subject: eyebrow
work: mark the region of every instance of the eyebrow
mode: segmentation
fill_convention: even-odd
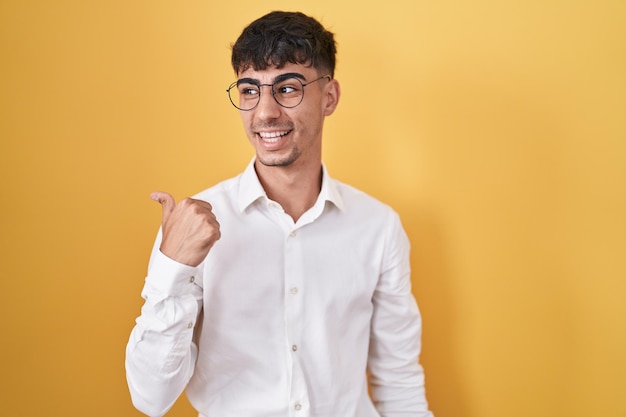
[[[287,73],[281,74],[274,78],[273,83],[280,82],[292,78],[296,78],[306,82],[306,78],[303,74],[294,72]],[[247,83],[259,86],[261,85],[260,80],[252,78],[244,78],[237,80],[237,85]]]

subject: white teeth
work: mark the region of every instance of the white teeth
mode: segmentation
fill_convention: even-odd
[[[280,131],[278,132],[260,132],[258,133],[261,138],[265,140],[276,141],[281,137],[290,132],[288,131]]]

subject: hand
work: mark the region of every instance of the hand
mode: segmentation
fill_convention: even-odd
[[[162,205],[162,240],[160,249],[163,254],[180,263],[195,267],[202,262],[215,242],[220,238],[219,225],[209,203],[204,201],[189,198],[181,200],[177,205],[173,196],[165,192],[153,192],[150,197]]]

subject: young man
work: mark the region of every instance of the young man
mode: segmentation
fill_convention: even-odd
[[[248,25],[232,48],[232,64],[238,79],[227,89],[233,105],[239,109],[248,138],[257,155],[242,174],[177,203],[169,193],[155,192],[151,197],[162,204],[164,220],[153,251],[142,296],[146,300],[127,346],[126,366],[128,382],[134,405],[149,416],[163,416],[185,389],[193,406],[205,417],[358,417],[431,416],[425,399],[423,370],[419,364],[421,321],[410,287],[409,242],[394,210],[359,191],[331,178],[321,160],[323,120],[334,112],[340,97],[339,83],[333,78],[336,48],[333,36],[315,20],[300,13],[272,12]]]

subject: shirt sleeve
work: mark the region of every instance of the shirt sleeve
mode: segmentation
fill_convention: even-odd
[[[167,257],[159,251],[158,238],[151,259],[142,295],[145,301],[129,339],[126,350],[126,372],[128,384],[134,406],[143,413],[153,417],[163,416],[172,406],[185,388],[193,373],[197,354],[197,347],[194,341],[194,332],[202,304],[202,284],[199,267],[191,267],[179,263]]]
[[[372,399],[382,417],[433,417],[429,410],[425,394],[423,369],[419,362],[421,347],[421,317],[415,300],[411,292],[410,265],[410,244],[396,213],[387,229],[385,239],[385,251],[381,275],[373,297],[374,309],[372,319],[368,368]]]

